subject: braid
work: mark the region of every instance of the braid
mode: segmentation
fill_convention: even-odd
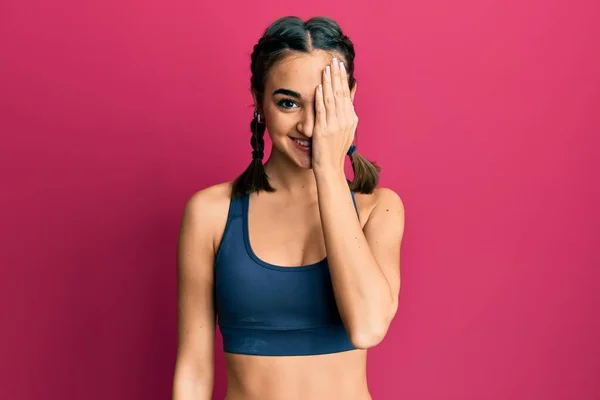
[[[381,167],[376,163],[368,160],[357,152],[355,151],[350,157],[351,164],[354,174],[354,178],[352,181],[350,186],[353,191],[366,194],[373,193],[379,182],[379,172],[381,171]]]
[[[267,126],[263,123],[259,123],[256,115],[251,121],[250,126],[252,134],[251,139],[251,144],[253,149],[252,156],[252,161],[245,171],[234,181],[232,191],[232,198],[234,198],[262,190],[273,193],[274,189],[270,184],[262,163],[264,155],[264,134]]]
[[[251,122],[251,130],[252,134],[250,142],[253,149],[252,156],[253,154],[253,160],[262,160],[264,156],[264,135],[266,127],[264,123],[259,123],[256,117]]]

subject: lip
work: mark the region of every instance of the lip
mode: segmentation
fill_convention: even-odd
[[[307,139],[302,139],[298,138],[290,137],[290,139],[299,150],[306,152],[310,151],[311,147],[312,146],[304,146],[300,145],[296,140],[306,140]],[[293,139],[297,139],[295,140]]]

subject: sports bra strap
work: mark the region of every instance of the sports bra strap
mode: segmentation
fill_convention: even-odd
[[[357,206],[354,192],[350,189],[350,191],[351,195],[355,210],[358,216],[358,210]],[[350,186],[352,182],[350,180],[346,179],[349,186]]]
[[[228,217],[228,221],[242,216],[243,214],[244,201],[247,199],[248,195],[242,195],[230,200]]]

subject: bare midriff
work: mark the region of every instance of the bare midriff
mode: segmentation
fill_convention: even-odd
[[[367,355],[365,350],[353,350],[338,353],[310,356],[260,356],[225,353],[227,372],[227,391],[225,400],[372,400],[368,388],[366,374],[366,359]]]

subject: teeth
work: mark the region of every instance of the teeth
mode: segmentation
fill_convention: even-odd
[[[303,146],[308,147],[310,146],[310,141],[299,140],[294,138],[293,140]]]

